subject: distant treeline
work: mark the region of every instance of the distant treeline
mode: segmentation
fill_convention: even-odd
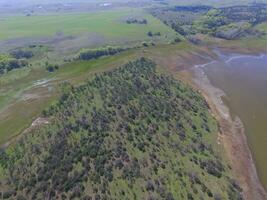
[[[17,59],[21,59],[23,58],[28,59],[33,57],[34,55],[32,51],[24,50],[15,50],[11,52],[10,55]]]
[[[125,51],[129,49],[130,48],[113,47],[107,47],[105,48],[93,49],[83,50],[83,51],[79,53],[78,58],[80,60],[89,60],[96,59],[103,56],[107,56],[114,55],[123,51]]]
[[[150,37],[157,36],[161,36],[161,33],[159,32],[154,33],[151,31],[150,31],[146,34]]]
[[[206,6],[178,6],[171,8],[161,8],[151,9],[151,14],[159,19],[174,30],[180,34],[184,36],[189,37],[198,33],[205,34],[216,37],[230,40],[237,39],[250,36],[254,37],[258,37],[264,34],[256,29],[255,28],[256,25],[267,21],[267,4],[251,4],[253,5],[239,6],[234,6],[218,8]]]
[[[140,20],[134,19],[129,19],[125,22],[128,24],[147,24],[147,20],[145,19]]]
[[[5,73],[13,70],[14,69],[20,68],[24,67],[28,65],[28,63],[25,59],[17,60],[19,59],[9,58],[3,60],[2,61],[0,57],[0,74],[4,74]]]
[[[192,5],[194,6],[174,6],[176,7],[169,9],[177,12],[206,12],[212,9],[214,7],[202,5],[194,5],[196,6]]]
[[[8,72],[14,70],[12,69],[16,69],[28,66],[28,61],[26,60],[32,57],[33,57],[33,53],[31,51],[21,50],[15,50],[10,53],[6,55],[0,55],[0,75]]]

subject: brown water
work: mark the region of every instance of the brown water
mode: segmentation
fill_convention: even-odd
[[[219,54],[220,61],[209,64],[204,67],[205,72],[212,85],[224,91],[226,95],[227,105],[230,108],[231,112],[240,117],[244,125],[248,140],[249,145],[256,165],[259,177],[266,190],[267,188],[267,55],[256,56],[234,55],[225,55]]]

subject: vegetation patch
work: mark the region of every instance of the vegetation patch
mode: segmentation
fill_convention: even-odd
[[[147,24],[147,20],[146,19],[142,19],[138,20],[140,19],[131,18],[129,19],[127,19],[126,22],[128,24]]]
[[[161,33],[159,32],[154,33],[151,31],[150,31],[146,34],[150,37],[157,36],[161,36]]]
[[[4,199],[114,199],[235,199],[241,199],[241,190],[236,182],[230,178],[229,170],[214,148],[218,128],[216,122],[210,114],[208,106],[203,97],[197,92],[180,82],[156,72],[155,65],[152,61],[142,58],[114,70],[97,75],[85,84],[75,88],[70,85],[66,84],[66,91],[61,97],[59,101],[44,112],[44,117],[49,118],[50,124],[35,128],[22,137],[18,143],[8,149],[1,151],[0,162],[2,178],[0,187],[4,189],[1,195]]]
[[[4,74],[13,70],[16,69],[28,66],[28,61],[27,63],[26,59],[18,59],[14,58],[10,55],[0,55],[0,75],[3,74]]]
[[[78,59],[83,60],[87,60],[96,59],[103,56],[109,56],[117,54],[124,51],[128,50],[128,48],[114,47],[104,47],[106,48],[90,49],[86,49],[81,51],[78,56]]]
[[[35,56],[35,54],[36,50],[31,46],[32,47],[15,49],[5,54],[0,54],[0,75],[2,75],[15,69],[17,69],[25,67],[30,65],[28,61]]]
[[[178,6],[171,8],[160,8],[151,10],[152,14],[162,20],[165,24],[169,25],[173,29],[180,34],[188,37],[195,34],[199,33],[206,34],[216,37],[230,40],[237,39],[244,37],[251,36],[257,37],[263,34],[263,33],[254,28],[257,24],[267,21],[267,4],[252,4],[254,5],[242,6],[234,6],[218,8],[213,7],[209,6]]]

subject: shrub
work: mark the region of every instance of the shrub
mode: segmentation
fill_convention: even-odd
[[[121,48],[117,47],[117,48],[112,47],[108,47],[106,48],[94,49],[84,50],[78,54],[78,59],[83,60],[87,60],[96,59],[103,56],[114,55],[123,51],[127,50],[127,48]]]

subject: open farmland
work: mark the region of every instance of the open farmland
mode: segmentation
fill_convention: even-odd
[[[147,41],[159,41],[164,42],[172,40],[176,37],[176,33],[166,26],[159,20],[139,9],[120,9],[113,11],[100,12],[80,13],[64,14],[58,15],[54,14],[48,15],[24,16],[0,16],[0,43],[2,48],[6,46],[10,48],[14,46],[22,45],[39,42],[48,43],[58,48],[76,47],[78,49],[82,47],[97,46],[108,44],[126,44]],[[136,17],[148,20],[146,24],[127,24],[125,20]],[[146,34],[150,31],[156,33],[160,32],[160,36],[150,37]]]

